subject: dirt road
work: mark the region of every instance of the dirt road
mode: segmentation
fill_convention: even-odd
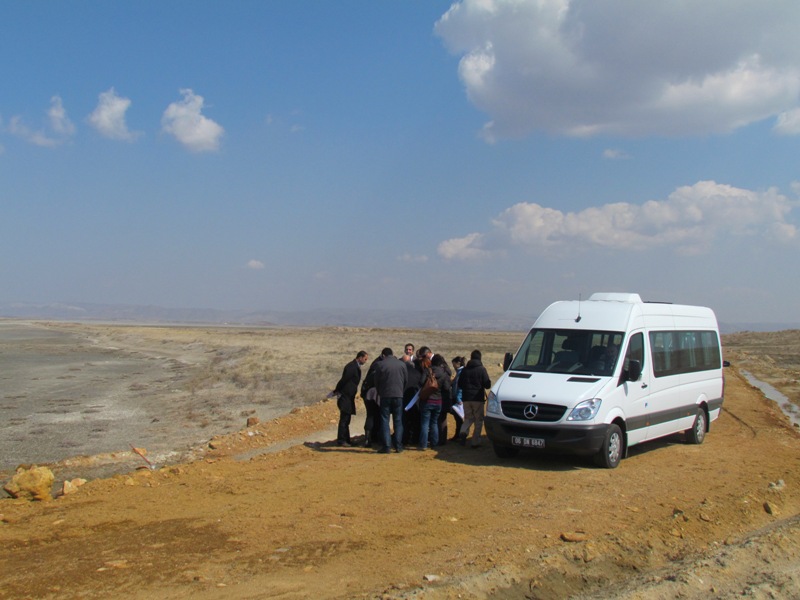
[[[214,440],[205,457],[193,463],[89,482],[76,493],[45,504],[5,499],[0,505],[0,598],[422,598],[426,599],[612,597],[620,598],[797,597],[800,593],[797,571],[800,552],[800,437],[784,416],[731,369],[728,374],[724,411],[701,446],[686,445],[678,438],[637,447],[617,470],[601,470],[577,458],[526,456],[500,462],[486,443],[478,451],[451,444],[436,451],[381,455],[369,450],[308,443],[269,453],[268,448],[288,439],[305,439],[335,423],[336,409],[332,402],[300,409],[280,419]]]

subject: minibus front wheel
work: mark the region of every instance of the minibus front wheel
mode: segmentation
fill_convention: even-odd
[[[619,464],[623,456],[624,450],[624,437],[621,428],[616,424],[610,424],[606,432],[601,448],[595,457],[595,461],[598,466],[611,469],[616,468]]]

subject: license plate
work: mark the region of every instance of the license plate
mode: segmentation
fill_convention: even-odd
[[[533,448],[545,448],[545,440],[541,438],[530,438],[526,437],[512,436],[512,444],[516,446],[528,447]]]

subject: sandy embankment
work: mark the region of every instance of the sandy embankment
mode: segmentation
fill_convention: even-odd
[[[725,410],[702,446],[685,445],[678,437],[640,446],[614,471],[600,470],[577,458],[529,456],[500,462],[487,446],[476,450],[449,445],[438,451],[382,455],[363,449],[310,444],[269,452],[287,439],[303,439],[335,422],[336,410],[332,402],[305,407],[274,421],[214,439],[214,448],[200,461],[89,482],[75,494],[46,504],[4,500],[0,507],[0,597],[261,598],[417,598],[440,599],[501,597],[732,598],[799,597],[797,571],[800,545],[796,516],[800,513],[800,437],[777,408],[746,383],[735,368],[729,371]],[[360,331],[347,343],[357,347],[408,334]],[[341,368],[340,356],[330,356],[327,378]],[[491,354],[499,356],[507,341],[500,339]],[[262,353],[259,339],[248,342]]]

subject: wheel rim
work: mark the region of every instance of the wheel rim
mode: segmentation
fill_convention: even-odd
[[[695,436],[697,440],[703,440],[705,433],[705,418],[704,413],[698,413],[695,424]]]
[[[608,450],[608,457],[611,464],[618,463],[621,452],[621,436],[616,432],[611,435],[609,439]]]

